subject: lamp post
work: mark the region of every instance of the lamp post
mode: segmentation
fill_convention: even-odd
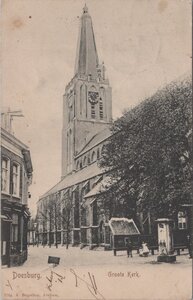
[[[34,248],[35,240],[35,225],[33,222],[32,227],[32,240],[33,246]]]
[[[39,236],[38,227],[38,223],[34,223],[35,231],[35,232],[37,235],[37,248],[39,245]]]

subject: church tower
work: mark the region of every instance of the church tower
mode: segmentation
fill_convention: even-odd
[[[64,96],[63,97],[63,119],[62,142],[62,178],[69,174],[75,170],[75,165],[74,160],[76,156],[90,139],[95,135],[110,125],[112,121],[112,101],[111,88],[108,80],[105,76],[105,68],[104,63],[100,64],[99,61],[96,47],[94,34],[91,16],[89,15],[87,6],[85,5],[81,19],[80,30],[78,40],[75,68],[75,74],[73,78],[66,87]]]

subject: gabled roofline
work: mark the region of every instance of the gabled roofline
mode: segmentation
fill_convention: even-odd
[[[13,144],[18,144],[16,145],[20,147],[20,149],[22,149],[29,150],[29,147],[28,146],[18,139],[12,134],[11,134],[3,128],[1,126],[1,135],[12,144],[15,145]]]
[[[78,158],[87,152],[91,150],[98,145],[99,145],[103,142],[109,139],[112,135],[111,133],[108,137],[107,137],[93,145],[89,148],[85,150],[85,149],[89,144],[97,135],[103,131],[103,130],[93,136],[81,150],[75,157],[75,159]],[[109,124],[111,124],[110,122]]]

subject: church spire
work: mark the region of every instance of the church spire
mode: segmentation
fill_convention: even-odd
[[[93,29],[91,16],[89,15],[87,6],[85,4],[81,18],[80,32],[79,35],[77,51],[76,60],[75,70],[75,74],[80,75],[86,76],[90,76],[94,79],[97,78],[97,68],[99,63],[98,58],[95,41],[94,33]]]
[[[83,9],[83,13],[88,13],[88,7],[86,6],[86,2],[85,5]]]

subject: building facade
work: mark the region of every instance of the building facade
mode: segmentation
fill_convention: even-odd
[[[31,183],[33,170],[29,148],[13,135],[11,127],[12,112],[2,113],[1,143],[1,257],[2,265],[14,266],[22,264],[27,258],[27,236],[28,222],[30,217],[30,213],[28,207],[28,199],[30,195],[28,191],[28,188]]]
[[[88,8],[85,6],[81,17],[74,76],[66,87],[63,99],[63,119],[62,142],[62,169],[61,180],[40,198],[37,204],[37,241],[46,244],[68,244],[84,246],[89,245],[90,249],[96,246],[103,246],[108,249],[112,244],[109,223],[109,217],[103,208],[102,198],[98,197],[99,193],[105,191],[112,183],[107,173],[97,166],[106,143],[111,137],[110,127],[112,122],[112,101],[111,88],[108,80],[106,77],[104,63],[100,64],[97,51],[91,17],[88,12]],[[152,245],[155,249],[157,234],[157,227],[151,211],[143,212],[139,200],[137,204],[136,221],[141,233],[146,241],[154,240]],[[188,232],[188,219],[189,219],[187,210],[181,208],[175,219],[174,239],[177,250],[186,246],[186,239]]]
[[[38,234],[40,242],[45,243],[65,243],[70,241],[72,244],[89,245],[91,249],[94,245],[109,244],[106,232],[109,230],[107,221],[104,216],[97,214],[97,204],[94,200],[94,195],[87,197],[87,194],[97,186],[101,185],[106,175],[98,166],[97,162],[100,158],[105,143],[111,135],[110,128],[112,121],[112,97],[110,84],[106,76],[104,63],[100,64],[97,52],[91,16],[88,12],[88,9],[85,4],[80,22],[80,28],[75,66],[75,75],[66,87],[63,99],[63,119],[62,142],[62,168],[61,181],[57,184],[40,198],[37,204],[37,212]],[[54,222],[54,218],[61,221]]]

